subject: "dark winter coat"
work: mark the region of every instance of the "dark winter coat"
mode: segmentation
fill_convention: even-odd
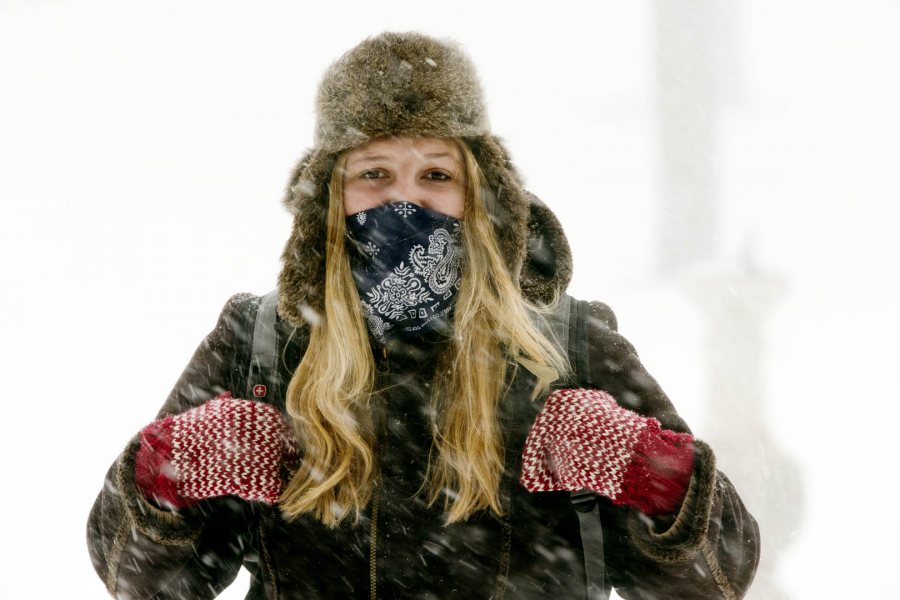
[[[227,497],[206,501],[177,515],[153,508],[135,488],[134,474],[135,439],[113,465],[88,521],[88,543],[94,566],[113,596],[124,598],[212,598],[232,581],[242,564],[253,576],[248,598],[368,598],[371,568],[375,568],[379,598],[584,598],[584,571],[578,522],[567,493],[528,493],[517,482],[522,444],[539,406],[528,399],[532,376],[520,369],[502,406],[507,452],[503,492],[509,516],[480,515],[462,524],[444,526],[439,508],[427,506],[416,493],[422,482],[431,440],[426,411],[434,352],[418,352],[398,352],[378,361],[378,385],[386,412],[382,481],[373,546],[371,505],[359,525],[329,529],[307,516],[287,523],[276,508]],[[712,451],[698,441],[694,473],[686,499],[677,515],[655,519],[601,500],[606,566],[612,583],[623,598],[741,598],[754,575],[759,553],[758,528],[727,478],[716,470]],[[227,390],[248,398],[250,341],[259,298],[241,293],[227,303],[216,326],[196,352],[159,414],[179,413]],[[589,325],[590,373],[558,386],[590,384],[608,391],[629,409],[658,418],[666,429],[688,431],[657,383],[647,374],[630,344],[617,333],[613,314],[597,302]],[[281,382],[288,381],[304,350],[307,335],[279,320],[277,328]],[[283,385],[274,383],[265,400],[284,409]]]
[[[414,347],[378,359],[377,403],[385,413],[380,441],[381,491],[359,524],[329,529],[306,516],[287,523],[276,508],[229,498],[212,499],[175,515],[155,508],[135,489],[134,464],[137,440],[132,440],[111,468],[88,521],[88,544],[95,568],[113,595],[122,598],[211,598],[229,584],[242,564],[253,576],[248,598],[359,598],[370,596],[370,576],[382,598],[584,598],[583,555],[578,522],[567,493],[527,493],[517,480],[525,436],[541,404],[530,401],[531,375],[520,368],[501,403],[507,469],[501,485],[505,517],[484,514],[445,528],[439,508],[426,506],[419,496],[431,442],[427,411],[436,348]],[[383,34],[364,41],[331,65],[318,91],[315,145],[297,163],[282,201],[295,217],[280,272],[277,334],[280,372],[264,400],[284,409],[284,388],[307,346],[306,315],[325,306],[326,215],[330,200],[329,181],[340,152],[384,135],[429,136],[464,140],[484,175],[483,200],[509,274],[527,300],[541,304],[564,292],[571,274],[569,247],[556,218],[546,206],[526,192],[501,140],[492,134],[474,66],[457,45],[411,32]],[[711,449],[697,441],[695,467],[686,499],[677,515],[652,519],[601,500],[606,566],[611,581],[623,598],[728,598],[742,596],[754,574],[759,554],[758,530],[729,481],[717,471]],[[229,300],[217,324],[195,354],[159,414],[181,413],[226,390],[250,398],[250,341],[259,298],[241,294]],[[598,303],[587,331],[590,368],[556,387],[590,386],[607,390],[628,409],[657,418],[668,429],[688,431],[664,393],[644,369],[630,344],[616,332],[614,316]]]

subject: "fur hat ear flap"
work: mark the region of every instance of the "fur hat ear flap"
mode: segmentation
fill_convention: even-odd
[[[522,188],[520,179],[509,159],[507,153],[499,140],[491,135],[467,140],[469,146],[484,175],[488,187],[483,192],[487,212],[494,224],[501,251],[505,258],[514,281],[518,280],[526,255],[526,244],[525,235],[529,209],[526,194]]]
[[[320,149],[313,149],[304,154],[295,166],[288,181],[282,201],[283,206],[292,214],[297,215],[307,203],[322,203],[327,207],[327,185],[330,179],[332,170],[336,160],[336,156],[325,152]]]
[[[572,259],[570,247],[562,227],[556,216],[542,201],[532,194],[528,194],[530,202],[527,230],[527,259],[520,277],[520,287],[524,296],[534,303],[549,304],[556,300],[567,288],[572,276]]]
[[[292,231],[281,255],[283,267],[279,276],[279,315],[296,327],[302,327],[316,315],[324,315],[324,289],[327,215],[329,199],[328,185],[336,157],[319,150],[312,150],[303,156],[296,165],[289,180],[282,203],[293,215]]]

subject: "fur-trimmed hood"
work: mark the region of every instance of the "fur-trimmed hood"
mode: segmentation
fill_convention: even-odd
[[[416,33],[387,33],[366,40],[345,54],[328,69],[318,90],[315,146],[302,157],[293,171],[282,203],[293,215],[293,229],[282,255],[283,268],[279,277],[279,314],[294,326],[304,326],[310,314],[323,314],[328,183],[339,153],[375,138],[396,135],[462,138],[470,147],[485,176],[487,210],[493,219],[499,243],[512,275],[529,301],[546,303],[565,290],[571,277],[571,256],[568,242],[556,217],[540,200],[526,191],[501,141],[491,133],[479,81],[473,64],[457,44]]]

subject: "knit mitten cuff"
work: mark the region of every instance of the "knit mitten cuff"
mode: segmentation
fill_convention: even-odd
[[[661,428],[657,419],[648,419],[645,426],[641,430],[630,461],[625,470],[620,493],[613,502],[620,505],[628,505],[650,516],[676,513],[684,499],[691,479],[694,458],[693,437],[686,433],[678,433]]]
[[[140,447],[135,456],[135,483],[145,498],[159,508],[172,509],[182,509],[197,503],[197,501],[182,497],[178,491],[178,479],[172,462],[174,417],[170,416],[149,424],[140,433]]]

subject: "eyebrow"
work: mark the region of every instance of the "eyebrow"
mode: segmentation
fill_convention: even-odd
[[[367,154],[351,161],[347,164],[350,165],[364,161],[373,161],[388,160],[391,158],[387,155],[373,154]],[[446,158],[450,158],[457,162],[461,162],[449,152],[434,152],[432,153],[428,153],[422,154],[423,157],[429,159]]]

